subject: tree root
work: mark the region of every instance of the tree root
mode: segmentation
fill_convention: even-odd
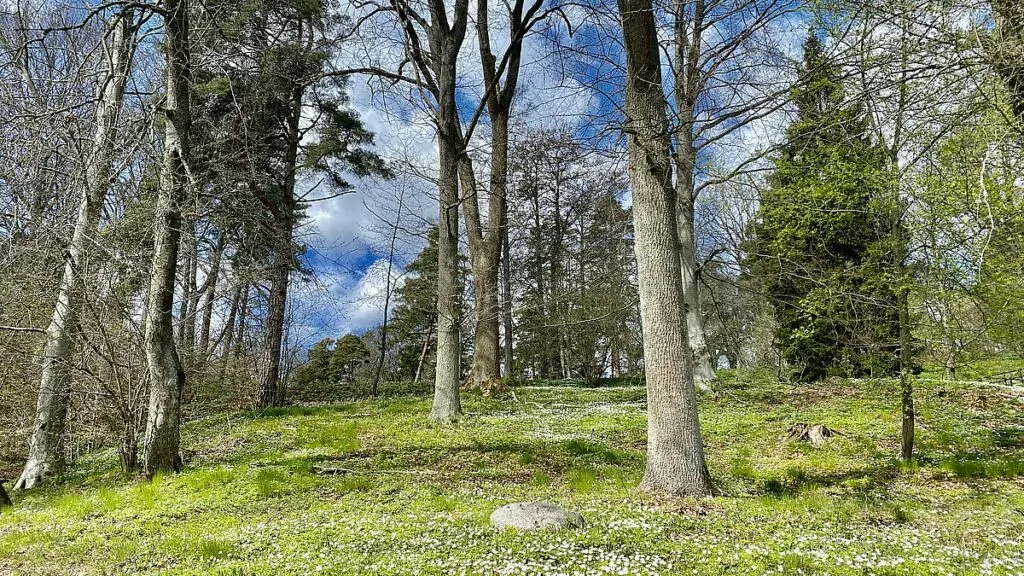
[[[815,447],[819,447],[825,444],[829,438],[839,435],[845,435],[835,429],[831,429],[822,424],[797,423],[792,425],[787,429],[787,433],[782,440],[787,441],[799,441],[808,442]]]

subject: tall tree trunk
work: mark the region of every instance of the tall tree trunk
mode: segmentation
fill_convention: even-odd
[[[256,407],[264,408],[277,405],[279,400],[278,388],[281,370],[281,358],[291,258],[282,248],[275,251],[268,299],[263,354],[260,364]]]
[[[507,222],[502,234],[503,253],[502,260],[503,313],[504,337],[503,345],[504,349],[504,378],[511,378],[513,370],[513,333],[512,300],[509,239]]]
[[[145,348],[151,387],[144,446],[144,473],[150,477],[160,470],[179,470],[181,466],[179,451],[180,407],[184,375],[174,342],[172,311],[181,223],[180,203],[185,193],[188,180],[189,136],[191,121],[189,98],[190,69],[188,0],[164,0],[166,38],[164,44],[167,91],[164,107],[166,121],[164,131],[164,148],[155,221],[155,239],[145,325]]]
[[[382,321],[380,337],[379,357],[371,390],[372,397],[376,397],[383,370],[387,348],[387,338],[389,315],[389,309],[391,302],[392,284],[391,280],[393,268],[395,249],[404,203],[405,189],[403,185],[400,193],[396,218],[392,231],[389,247],[388,263],[386,271],[385,298],[382,315]]]
[[[85,286],[81,276],[92,242],[97,235],[102,209],[109,186],[117,137],[117,119],[122,106],[124,90],[135,48],[135,25],[132,11],[126,9],[113,18],[108,72],[98,91],[95,115],[96,127],[90,155],[85,162],[86,168],[80,206],[65,260],[56,300],[46,335],[35,419],[30,438],[28,459],[14,489],[29,489],[62,470],[64,463],[63,436],[70,398],[72,330]]]
[[[700,62],[705,9],[704,0],[694,0],[688,35],[686,0],[675,0],[675,46],[674,79],[677,120],[675,130],[676,149],[675,154],[677,209],[677,227],[680,249],[680,264],[686,308],[686,318],[689,342],[694,359],[694,380],[698,390],[711,391],[718,383],[714,363],[708,348],[699,295],[699,272],[694,224],[695,204],[695,173],[697,153],[694,140],[696,101],[702,86]]]
[[[196,343],[196,315],[200,296],[198,283],[199,269],[199,240],[196,236],[196,221],[183,225],[182,229],[188,233],[181,239],[182,246],[187,246],[185,256],[188,265],[188,269],[182,281],[183,287],[181,291],[181,313],[178,322],[178,351],[185,365],[190,368],[193,363],[193,354]]]
[[[252,288],[247,284],[243,285],[242,298],[237,319],[237,334],[235,338],[234,348],[232,351],[229,346],[225,348],[225,354],[232,353],[235,360],[239,359],[245,351],[245,342],[247,334],[247,321],[249,313],[249,306]]]
[[[296,206],[295,191],[298,163],[298,153],[302,135],[300,128],[304,87],[296,83],[292,88],[287,132],[288,146],[284,160],[286,174],[279,206],[275,206],[274,223],[276,236],[273,256],[264,341],[263,356],[260,366],[256,406],[262,408],[278,405],[282,399],[279,388],[281,372],[281,359],[289,281],[293,260],[293,239]]]
[[[480,258],[474,260],[473,272],[475,324],[474,335],[473,376],[475,384],[482,385],[489,381],[500,378],[500,347],[499,326],[500,306],[498,296],[498,266],[496,261],[492,263],[489,259]]]
[[[662,90],[659,50],[651,0],[618,0],[627,63],[626,106],[626,131],[629,151],[629,170],[633,200],[636,254],[648,397],[648,454],[642,489],[697,496],[712,495],[712,483],[705,462],[693,380],[693,362],[688,343],[675,214],[676,200],[672,183],[665,95]]]
[[[507,3],[509,44],[503,59],[505,86],[501,85],[502,73],[491,45],[489,20],[491,11],[487,0],[477,0],[476,30],[485,92],[484,98],[491,125],[491,144],[488,199],[487,230],[482,229],[474,176],[468,154],[462,153],[463,168],[466,172],[464,209],[474,282],[476,322],[474,337],[474,354],[473,377],[478,384],[500,378],[500,338],[499,269],[503,252],[501,243],[507,228],[507,194],[509,119],[514,96],[518,86],[523,38],[536,21],[534,17],[542,4],[542,0],[536,0],[527,8],[524,0],[515,0],[511,5]]]
[[[677,193],[686,193],[686,197],[677,200],[677,222],[680,250],[680,266],[684,292],[685,314],[689,343],[694,360],[694,377],[695,385],[698,389],[708,392],[712,391],[718,382],[714,364],[707,343],[700,303],[699,290],[699,270],[696,260],[696,250],[694,228],[694,203],[691,193],[680,189]],[[684,179],[677,177],[677,187],[679,181]]]
[[[457,42],[446,34],[435,33],[430,40],[435,54],[435,77],[439,92],[436,96],[438,101],[437,119],[439,158],[438,189],[439,197],[437,354],[431,419],[436,422],[456,420],[462,412],[459,393],[461,349],[460,324],[461,307],[458,246],[459,166],[462,141],[455,94],[456,66],[461,38]],[[431,15],[436,27],[441,25],[438,21],[447,17],[433,10]],[[456,9],[456,20],[461,17]]]

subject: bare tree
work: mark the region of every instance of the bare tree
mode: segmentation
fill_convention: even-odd
[[[64,264],[43,351],[41,378],[27,461],[14,489],[30,488],[63,469],[64,452],[62,442],[70,397],[73,331],[84,288],[81,273],[97,235],[102,208],[109,188],[116,145],[118,141],[117,124],[135,48],[137,23],[132,10],[124,10],[114,15],[109,24],[111,40],[107,52],[107,69],[97,88],[95,116],[95,130],[90,151],[84,161],[85,173],[81,180],[81,198],[73,233],[64,258]]]
[[[165,52],[166,95],[161,108],[166,118],[156,215],[154,247],[145,323],[145,347],[151,386],[144,446],[143,468],[148,477],[161,470],[179,470],[181,466],[179,450],[181,410],[181,397],[185,377],[175,344],[173,330],[173,310],[174,288],[181,228],[181,202],[188,186],[189,132],[191,123],[190,96],[189,0],[165,0],[163,6],[165,25]]]
[[[661,61],[651,0],[618,0],[627,64],[624,129],[628,141],[641,316],[648,395],[648,455],[642,487],[647,490],[698,496],[711,496],[712,482],[705,463],[693,378],[693,362],[688,340],[676,221],[676,195],[673,187],[665,96],[662,90]]]
[[[476,28],[484,82],[484,103],[490,121],[488,205],[486,226],[482,224],[477,193],[477,185],[471,158],[468,154],[461,155],[461,174],[464,191],[463,208],[469,245],[474,289],[475,319],[473,377],[478,385],[500,377],[499,326],[500,309],[498,293],[499,273],[507,215],[506,199],[508,183],[509,121],[519,80],[523,41],[530,30],[546,16],[538,13],[544,0],[535,0],[527,7],[525,0],[516,0],[508,9],[509,44],[499,60],[492,47],[488,0],[477,0]]]

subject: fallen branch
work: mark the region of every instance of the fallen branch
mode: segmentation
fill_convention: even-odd
[[[314,466],[312,470],[313,470],[314,474],[321,475],[342,475],[351,474],[356,471],[346,468],[334,467]]]
[[[27,327],[20,327],[14,326],[0,325],[0,330],[6,331],[17,332],[28,332],[35,333],[46,334],[46,330],[37,328]]]

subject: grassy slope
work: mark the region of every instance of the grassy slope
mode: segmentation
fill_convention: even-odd
[[[921,465],[907,471],[894,464],[898,424],[893,383],[880,382],[810,388],[730,382],[719,400],[703,400],[701,416],[712,474],[727,496],[705,501],[651,497],[633,489],[642,473],[645,432],[643,388],[520,388],[514,401],[469,400],[468,417],[456,427],[435,428],[425,424],[430,404],[417,398],[212,418],[186,427],[185,447],[195,453],[187,472],[146,482],[119,479],[112,454],[98,454],[79,462],[63,487],[21,495],[14,510],[0,515],[0,574],[471,574],[877,574],[1024,574],[1024,404],[1000,390],[922,384],[919,390]],[[533,534],[499,533],[488,527],[489,512],[504,503],[533,499],[556,501],[584,513],[590,527],[581,531]],[[798,421],[823,422],[846,433],[821,450],[778,441],[788,424]],[[315,465],[349,468],[352,474],[322,477],[311,472]]]

